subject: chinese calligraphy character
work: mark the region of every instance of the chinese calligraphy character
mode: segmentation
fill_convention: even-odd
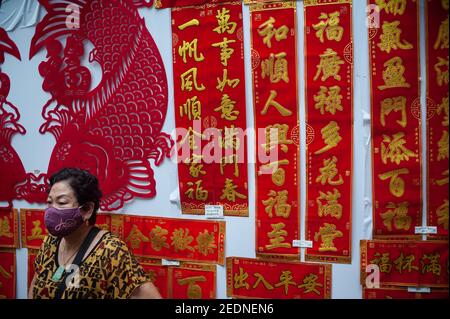
[[[388,231],[392,231],[392,222],[394,222],[394,225],[397,230],[409,230],[411,225],[412,219],[408,214],[408,207],[409,203],[405,202],[399,203],[398,206],[393,202],[389,202],[386,207],[388,210],[381,214],[382,219],[384,224],[388,230]]]
[[[231,127],[225,127],[224,130],[225,132],[224,137],[220,136],[219,139],[219,146],[224,149],[227,150],[238,150],[240,146],[240,140],[239,136],[240,134],[239,129],[234,127],[234,125],[229,126]]]
[[[443,227],[443,229],[448,230],[449,218],[449,200],[447,199],[445,199],[443,204],[438,207],[436,211],[436,213],[438,217],[438,225]]]
[[[434,68],[436,72],[436,81],[439,86],[448,86],[449,80],[449,61],[448,56],[446,60],[445,58],[438,57],[438,61],[434,66]]]
[[[237,22],[229,22],[230,18],[230,12],[227,8],[222,8],[222,10],[217,10],[217,14],[216,16],[218,24],[218,27],[214,28],[213,31],[219,33],[217,34],[222,34],[226,32],[229,34],[233,34],[237,26]]]
[[[384,9],[387,14],[399,15],[403,15],[406,9],[407,4],[407,0],[376,0],[376,4],[379,8],[379,12],[380,11]]]
[[[187,116],[189,120],[200,120],[202,107],[201,102],[197,100],[197,96],[193,96],[192,98],[187,98],[186,103],[179,107],[180,111],[180,117]]]
[[[214,252],[217,247],[215,243],[214,232],[210,233],[209,233],[207,229],[205,229],[204,232],[199,233],[199,234],[196,239],[197,243],[196,247],[199,252],[205,256],[206,256],[210,253],[214,253]]]
[[[390,273],[392,269],[392,263],[390,259],[390,253],[385,253],[381,254],[378,252],[377,251],[374,255],[374,257],[378,257],[370,262],[373,264],[375,264],[379,266],[380,272],[385,273]]]
[[[381,103],[380,122],[384,128],[386,124],[385,118],[392,112],[401,112],[401,120],[395,121],[404,128],[405,128],[407,124],[406,101],[407,103],[406,97],[402,96],[397,97],[384,99]]]
[[[336,80],[340,81],[341,77],[339,74],[341,66],[344,62],[338,55],[335,51],[330,48],[328,48],[324,53],[320,55],[320,62],[317,66],[318,70],[313,80],[317,80],[322,73],[321,81],[326,81],[329,77],[333,77]]]
[[[322,139],[323,139],[325,144],[326,144],[323,148],[315,152],[314,154],[318,155],[324,153],[329,150],[337,146],[342,139],[342,138],[339,134],[340,127],[339,126],[335,121],[331,121],[328,125],[321,129]]]
[[[206,175],[206,171],[203,170],[203,164],[201,164],[203,157],[204,156],[200,155],[193,154],[193,156],[192,157],[185,160],[184,163],[189,165],[189,173],[192,177],[197,178],[201,175]]]
[[[422,274],[431,272],[435,275],[440,276],[441,272],[440,258],[440,254],[437,252],[433,254],[432,253],[423,255],[420,262],[422,267],[421,272],[423,273]]]
[[[241,194],[236,191],[237,185],[234,184],[232,179],[227,178],[225,182],[225,186],[222,190],[222,194],[220,198],[221,200],[226,199],[229,201],[234,202],[236,201],[236,197],[241,199],[245,199],[247,198],[245,195]]]
[[[34,220],[33,222],[32,220],[33,227],[31,231],[31,235],[26,237],[28,240],[43,239],[45,238],[45,235],[41,225],[41,221],[39,220]]]
[[[444,114],[444,118],[442,124],[442,125],[448,127],[449,125],[449,97],[447,93],[447,96],[443,98],[436,111],[438,115]]]
[[[193,26],[199,26],[200,24],[199,20],[197,19],[193,19],[189,21],[179,26],[178,25],[178,29],[182,31],[187,28]]]
[[[206,280],[205,276],[192,276],[190,277],[183,278],[181,279],[177,279],[177,281],[181,286],[187,284],[187,295],[189,299],[201,299],[202,297],[202,290],[200,286],[194,283],[199,282],[205,282]]]
[[[403,270],[408,270],[406,271],[410,272],[413,270],[418,270],[418,268],[417,266],[413,266],[412,264],[415,259],[415,256],[412,254],[408,256],[403,256],[403,252],[401,252],[400,256],[394,261],[395,267],[398,271],[400,273],[402,273]]]
[[[405,189],[405,183],[404,181],[399,175],[409,174],[409,170],[407,168],[403,168],[403,169],[394,170],[383,174],[379,174],[378,176],[381,180],[385,180],[390,179],[389,189],[391,194],[397,197],[399,197],[403,196]]]
[[[178,252],[179,250],[183,250],[187,249],[191,251],[195,250],[193,247],[189,246],[193,240],[193,236],[189,236],[189,229],[185,228],[185,229],[180,228],[174,230],[171,237],[170,237],[172,241],[170,246],[174,246],[175,252]]]
[[[4,220],[0,219],[0,237],[4,237],[11,238],[14,236],[11,230],[9,218],[6,216],[5,215],[3,219]]]
[[[318,291],[316,288],[317,287],[323,287],[323,285],[319,283],[317,283],[318,277],[316,274],[312,274],[312,273],[308,275],[303,279],[303,284],[299,285],[298,284],[298,288],[302,288],[306,291],[303,293],[310,293],[312,292],[318,294],[316,295],[320,295],[319,289]]]
[[[283,286],[284,286],[284,291],[286,296],[288,293],[289,285],[293,285],[296,286],[296,283],[293,281],[291,280],[293,279],[291,271],[282,271],[282,273],[280,276],[280,282],[276,284],[275,285],[276,288]]]
[[[290,127],[286,124],[273,124],[275,125],[270,125],[265,128],[265,138],[267,143],[261,144],[267,152],[279,145],[281,146],[281,150],[286,154],[288,150],[288,145],[293,144],[293,140],[287,139],[287,135]]]
[[[191,58],[193,57],[196,62],[200,62],[204,60],[204,56],[201,52],[199,57],[198,54],[198,39],[195,39],[190,42],[184,41],[183,40],[183,44],[179,46],[178,51],[179,55],[181,56],[184,63],[187,63],[187,56]]]
[[[410,88],[410,84],[406,82],[404,75],[405,71],[405,67],[403,65],[403,60],[399,57],[394,57],[384,63],[383,78],[385,84],[377,87],[381,90],[392,88]]]
[[[252,288],[254,289],[257,288],[260,283],[262,283],[267,290],[273,290],[274,288],[264,277],[264,276],[259,273],[255,272],[257,273],[252,274],[257,278],[257,280],[253,286]]]
[[[150,232],[149,236],[150,238],[151,245],[154,250],[159,251],[163,248],[169,248],[166,235],[168,234],[168,230],[164,229],[159,226],[155,226]]]
[[[188,141],[190,149],[193,150],[199,149],[197,148],[200,147],[196,144],[200,141],[205,138],[205,135],[195,131],[192,127],[189,127],[187,132],[185,136],[180,140],[180,145],[182,145],[186,143],[186,141]]]
[[[291,209],[291,205],[287,204],[288,196],[288,191],[286,190],[281,191],[277,192],[271,189],[268,195],[270,197],[262,202],[265,207],[265,211],[271,219],[273,216],[273,209],[275,209],[275,215],[278,217],[289,218]]]
[[[224,37],[222,42],[213,43],[212,46],[215,47],[220,47],[221,49],[220,57],[221,63],[224,66],[228,66],[228,60],[232,57],[230,56],[234,53],[234,49],[229,47],[228,44],[230,43],[234,43],[237,41],[235,40],[229,40],[225,37]]]
[[[222,93],[226,85],[230,86],[230,87],[234,88],[240,83],[240,79],[231,79],[233,80],[228,79],[228,71],[227,69],[223,69],[223,79],[217,78],[218,84],[216,87],[216,89],[220,90]]]
[[[330,114],[335,115],[337,111],[343,111],[342,101],[341,88],[338,86],[333,86],[329,88],[321,86],[318,94],[314,96],[314,101],[316,102],[315,107],[316,110],[320,110],[320,112],[323,116],[326,112],[332,113]]]
[[[316,29],[316,37],[319,38],[321,43],[324,43],[324,33],[328,40],[334,40],[340,42],[342,38],[344,31],[343,27],[339,26],[340,18],[340,12],[336,11],[328,14],[322,12],[320,16],[319,15],[320,22],[312,26],[315,31]]]
[[[147,237],[141,232],[136,224],[133,224],[132,228],[128,236],[125,240],[126,242],[130,242],[132,248],[135,249],[139,248],[142,241],[143,242],[149,242],[149,238]]]
[[[319,248],[319,251],[337,251],[337,249],[334,245],[334,241],[336,238],[343,237],[343,233],[340,231],[336,229],[336,225],[332,224],[324,223],[324,226],[319,228],[319,232],[316,232],[314,238],[315,241],[318,241],[319,237],[321,238],[321,244]]]
[[[246,282],[248,278],[248,273],[244,271],[242,267],[239,267],[239,274],[235,273],[234,276],[234,288],[237,289],[244,287],[245,288],[248,290],[249,288],[249,284]]]
[[[269,238],[270,238],[270,245],[265,246],[267,250],[271,250],[277,248],[290,248],[291,244],[287,242],[283,242],[286,240],[285,239],[284,237],[288,235],[287,231],[283,229],[287,226],[283,223],[281,222],[277,224],[271,224],[271,226],[273,230],[271,232],[267,233]]]
[[[208,191],[203,188],[202,186],[203,180],[198,180],[200,181],[195,182],[195,190],[194,187],[194,183],[190,182],[187,183],[187,184],[189,188],[185,193],[189,199],[194,199],[194,194],[196,200],[205,201],[208,199]]]
[[[338,185],[342,185],[344,182],[341,175],[339,174],[339,176],[337,180],[333,180],[338,174],[338,170],[336,166],[337,162],[337,159],[334,155],[333,157],[328,159],[324,159],[324,163],[323,161],[324,166],[318,170],[322,173],[316,178],[316,182],[320,182],[323,186],[327,183],[334,186]]]
[[[380,37],[381,42],[377,44],[380,49],[388,53],[393,49],[397,49],[408,50],[413,48],[413,45],[406,41],[402,42],[401,37],[402,30],[399,27],[400,21],[387,22],[387,21],[383,23],[382,29],[383,33]]]
[[[278,166],[285,165],[289,165],[290,161],[286,159],[284,160],[269,163],[261,166],[259,171],[258,172],[258,176],[263,175],[261,174],[266,174],[267,170],[272,176],[272,181],[275,185],[279,186],[283,186],[285,182],[285,170]]]
[[[279,83],[282,79],[285,83],[289,83],[288,68],[288,62],[286,58],[286,53],[282,52],[275,55],[275,54],[271,53],[269,58],[262,61],[261,63],[262,73],[261,72],[262,79],[269,77],[271,83]]]
[[[449,49],[449,18],[447,15],[447,18],[443,21],[441,23],[436,41],[435,40],[434,48],[435,50],[440,49]]]
[[[198,91],[202,91],[206,89],[206,87],[202,84],[200,87],[197,82],[197,74],[198,70],[195,66],[180,75],[182,84],[181,83],[181,87],[182,91],[192,91],[194,85],[194,88]]]
[[[239,177],[238,156],[237,155],[237,154],[233,154],[231,155],[225,156],[221,158],[220,169],[221,176],[222,175],[224,175],[224,170],[225,166],[229,164],[233,164],[234,168],[234,175],[235,177]]]
[[[258,34],[263,37],[263,43],[267,45],[267,47],[271,48],[272,46],[271,39],[275,36],[276,41],[280,41],[286,39],[287,39],[287,35],[289,31],[288,27],[285,25],[275,29],[274,24],[277,21],[272,17],[269,18],[269,19],[258,27]]]
[[[441,139],[438,142],[438,154],[437,159],[438,161],[449,158],[449,135],[448,131],[444,131],[443,130]]]
[[[415,153],[405,147],[406,141],[404,138],[405,134],[401,132],[395,134],[391,137],[383,134],[383,140],[381,144],[381,157],[384,164],[387,164],[388,159],[393,163],[399,164],[403,161],[408,161],[410,157],[418,157]]]
[[[289,110],[283,106],[279,103],[275,101],[276,96],[277,98],[277,92],[274,90],[270,90],[270,95],[266,103],[265,104],[264,108],[261,112],[261,115],[266,115],[270,106],[271,106],[275,107],[280,114],[284,117],[292,115],[292,111]]]
[[[333,193],[329,192],[325,193],[319,190],[319,196],[316,200],[318,207],[318,213],[319,217],[327,216],[330,215],[335,218],[339,220],[342,216],[342,212],[343,208],[341,204],[338,203],[338,200],[341,196],[340,192],[334,188]],[[325,205],[322,200],[328,201]]]
[[[228,94],[223,94],[221,101],[221,105],[213,110],[219,112],[221,112],[221,118],[224,119],[231,121],[236,120],[238,115],[241,113],[237,110],[234,110],[236,102],[236,101],[231,100]]]

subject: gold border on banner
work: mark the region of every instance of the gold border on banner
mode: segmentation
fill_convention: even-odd
[[[256,11],[270,10],[287,9],[292,8],[296,11],[296,3],[295,1],[275,2],[271,1],[273,2],[255,2],[251,4],[249,4],[249,9],[250,13]],[[296,20],[295,23],[296,25]]]
[[[304,0],[304,7],[313,6],[327,5],[331,4],[335,4],[352,3],[352,0]],[[361,0],[357,0],[359,1]]]

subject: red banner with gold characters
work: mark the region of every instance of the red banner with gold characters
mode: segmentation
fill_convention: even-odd
[[[122,238],[134,254],[139,257],[154,258],[160,258],[172,260],[187,261],[199,261],[197,262],[224,264],[225,228],[225,221],[208,221],[184,219],[123,215],[113,215],[113,233]]]
[[[392,288],[373,289],[363,288],[363,299],[448,299],[449,295],[449,290],[442,290],[430,289],[430,292],[410,292],[405,288],[396,288],[390,287]]]
[[[289,299],[331,299],[331,265],[319,264],[313,264],[290,261],[282,261],[255,259],[235,257],[227,257],[227,296],[235,298]]]
[[[0,249],[0,299],[16,299],[16,255],[15,250],[9,249]]]
[[[291,258],[299,258],[300,250],[292,246],[292,241],[300,239],[299,211],[300,191],[298,169],[300,164],[299,157],[299,124],[297,82],[296,13],[296,2],[283,2],[285,3],[255,4],[250,6],[251,24],[251,60],[253,80],[254,113],[256,148],[256,256],[273,256]]]
[[[427,196],[427,226],[437,226],[437,237],[448,237],[449,197],[449,93],[449,0],[426,0],[426,13],[427,65]]]
[[[415,226],[422,226],[421,151],[420,91],[419,9],[419,1],[413,0],[394,1],[390,0],[369,0],[368,4],[371,11],[369,15],[369,37],[371,82],[372,165],[373,203],[373,238],[380,238],[414,238]]]
[[[28,249],[28,262],[27,281],[27,292],[31,286],[31,283],[33,279],[35,272],[35,270],[34,263],[38,253],[38,250],[34,249]]]
[[[159,9],[168,8],[182,7],[197,6],[202,5],[206,3],[212,4],[216,4],[230,2],[230,0],[155,0],[154,3],[155,8]],[[240,3],[242,1],[235,1],[233,2],[238,2]]]
[[[40,249],[41,246],[45,238],[48,234],[44,221],[44,209],[20,209],[21,233],[22,248]]]
[[[365,287],[367,276],[377,271],[379,275],[379,281],[380,287],[393,286],[404,286],[423,287],[448,288],[449,282],[448,264],[449,260],[448,241],[413,241],[391,240],[378,240],[370,241],[362,240],[360,245],[361,253],[361,282]]]
[[[19,248],[20,244],[19,243],[19,238],[18,233],[19,235],[18,218],[18,211],[15,209],[5,209],[7,210],[0,209],[0,248]]]
[[[177,148],[179,185],[182,214],[205,214],[205,205],[223,205],[224,215],[233,216],[248,216],[248,180],[245,130],[246,126],[245,85],[242,18],[242,2],[235,2],[222,5],[211,4],[195,7],[172,9],[172,31],[175,116],[177,129]]]
[[[353,58],[352,9],[351,1],[304,0],[305,32],[305,74],[306,88],[307,162],[307,198],[305,238],[313,243],[312,248],[306,248],[305,261],[322,261],[342,263],[351,263],[352,160],[353,156]]]

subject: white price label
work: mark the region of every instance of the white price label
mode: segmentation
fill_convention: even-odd
[[[175,260],[172,260],[162,259],[162,265],[165,266],[179,266],[180,264],[180,262]]]
[[[408,287],[408,292],[415,293],[430,293],[431,291],[432,290],[428,287]]]
[[[293,247],[302,248],[311,248],[313,247],[313,243],[312,241],[302,240],[294,240],[292,241],[292,245]]]
[[[417,226],[419,227],[415,227],[415,234],[437,234],[437,227],[435,226]]]
[[[221,205],[205,205],[205,215],[207,219],[223,219],[223,206]]]

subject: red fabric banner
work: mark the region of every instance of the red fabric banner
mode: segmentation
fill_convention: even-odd
[[[167,8],[184,7],[197,6],[202,5],[206,3],[210,4],[229,3],[227,2],[241,3],[241,1],[237,0],[234,1],[230,0],[155,0],[154,2],[155,8],[160,9]]]
[[[449,260],[448,241],[412,241],[390,240],[380,240],[370,241],[362,240],[360,248],[361,250],[361,281],[364,286],[367,277],[372,271],[370,266],[378,265],[380,287],[393,286],[403,286],[448,288],[449,283],[448,264]]]
[[[298,180],[299,154],[299,116],[298,112],[296,38],[296,2],[284,2],[286,3],[258,4],[250,5],[251,25],[251,58],[253,81],[254,113],[256,140],[256,251],[257,256],[273,256],[299,259],[300,249],[292,247],[292,241],[300,239],[299,211],[300,195],[300,189]]]
[[[168,273],[170,268],[166,266],[162,266],[161,260],[153,259],[142,258],[138,258],[140,264],[145,270],[147,276],[158,289],[159,292],[163,298],[169,298],[169,289],[168,284],[169,284],[168,280],[169,276]]]
[[[353,55],[352,14],[351,1],[306,0],[304,4],[305,30],[305,73],[307,106],[306,111],[307,133],[307,200],[305,238],[313,243],[313,248],[306,249],[305,261],[322,261],[342,263],[351,263],[351,236],[353,135]]]
[[[420,92],[420,75],[419,24],[419,1],[411,0],[392,2],[369,0],[368,3],[373,10],[369,15],[370,24],[369,37],[371,76],[372,157],[373,207],[373,238],[399,237],[406,238],[414,238],[415,226],[422,226],[421,151]]]
[[[38,250],[32,249],[28,249],[28,263],[27,282],[27,292],[29,289],[35,273],[35,269],[34,264],[36,257],[38,253]]]
[[[199,262],[224,264],[225,226],[225,222],[221,221],[207,221],[184,219],[122,215],[114,215],[115,221],[114,220],[115,229],[122,228],[121,237],[126,243],[134,254],[141,257],[171,259],[183,261],[199,261]],[[118,226],[119,222],[123,225]]]
[[[17,209],[0,209],[0,248],[19,248],[19,239],[18,235],[19,231],[18,224],[18,213]]]
[[[205,214],[204,205],[223,205],[224,215],[237,216],[248,216],[248,180],[245,130],[246,126],[245,85],[242,18],[242,6],[240,2],[223,5],[210,4],[198,7],[172,9],[173,66],[174,72],[175,116],[177,129],[178,171],[182,214]]]
[[[427,201],[427,226],[437,226],[437,237],[448,237],[449,197],[449,96],[448,84],[449,80],[449,1],[433,0],[426,0],[427,54],[427,192],[428,196]]]
[[[278,261],[233,257],[227,258],[227,296],[237,298],[291,299],[327,299],[331,298],[331,265],[302,263],[291,261]]]
[[[393,288],[373,289],[363,288],[363,299],[448,299],[449,295],[449,290],[437,290],[433,289],[428,293],[412,292],[408,292],[407,288]]]
[[[20,209],[21,233],[21,237],[22,247],[25,248],[38,249],[42,246],[43,241],[48,234],[44,221],[44,209]]]
[[[15,250],[4,249],[0,249],[0,299],[16,299],[16,255]]]
[[[111,214],[103,213],[98,213],[96,217],[96,226],[102,229],[107,231],[111,231],[111,229],[112,219]]]

